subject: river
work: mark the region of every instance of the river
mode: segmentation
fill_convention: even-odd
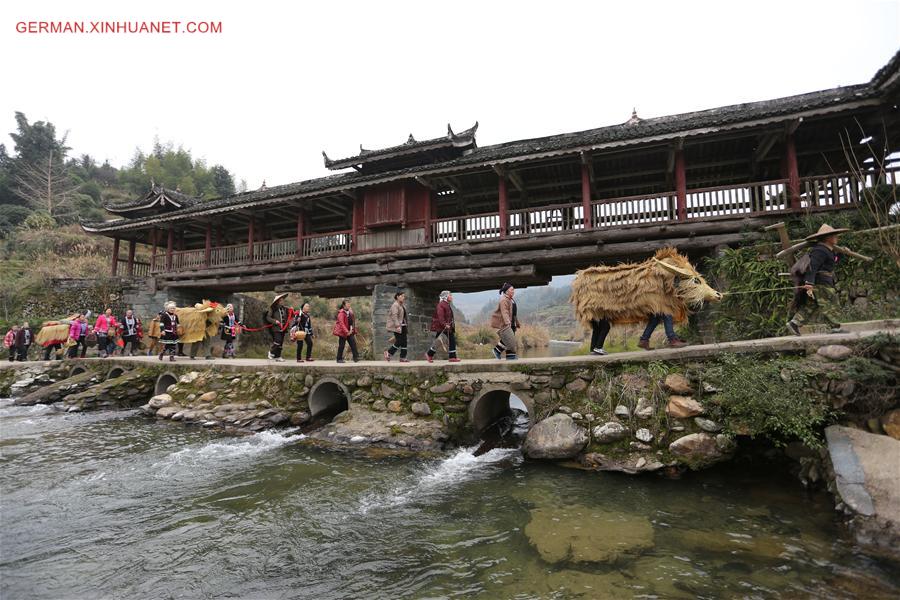
[[[572,598],[662,597],[667,598],[872,598],[897,596],[898,572],[858,552],[837,522],[829,495],[806,492],[781,470],[736,464],[674,480],[585,472],[522,460],[517,449],[494,449],[477,458],[466,449],[442,459],[387,458],[318,450],[298,443],[302,436],[291,429],[236,438],[168,422],[154,422],[129,411],[58,415],[46,407],[16,407],[0,399],[0,595],[4,598]],[[529,541],[526,529],[533,515],[543,512],[615,514],[648,521],[653,541],[640,557],[610,565],[545,563]],[[585,516],[584,530],[596,528]]]

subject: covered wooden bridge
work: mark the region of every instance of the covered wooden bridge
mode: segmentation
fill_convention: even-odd
[[[545,283],[551,276],[600,262],[642,256],[670,243],[689,253],[753,238],[761,225],[791,214],[852,208],[860,203],[864,190],[881,182],[896,183],[897,173],[889,159],[900,137],[897,103],[900,86],[900,53],[866,83],[771,100],[648,119],[633,114],[624,123],[584,131],[477,147],[477,126],[424,141],[411,136],[401,145],[334,160],[325,155],[325,165],[340,174],[205,201],[156,186],[134,202],[106,207],[120,219],[82,224],[85,231],[114,238],[112,274],[155,278],[158,287],[232,291],[283,289],[328,296],[361,295],[384,283],[468,291],[492,288],[502,279],[520,286]]]

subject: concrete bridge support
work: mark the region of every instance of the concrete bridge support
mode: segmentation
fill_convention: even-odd
[[[373,333],[371,342],[374,357],[379,358],[383,351],[390,346],[391,333],[387,332],[386,326],[389,310],[394,300],[394,294],[399,291],[405,292],[409,326],[408,331],[408,355],[410,359],[421,359],[430,346],[433,336],[430,330],[431,318],[439,299],[438,292],[418,286],[399,283],[395,285],[375,285],[372,296],[373,301],[372,318]],[[438,345],[438,357],[446,358],[446,352]],[[394,356],[399,358],[399,353]]]

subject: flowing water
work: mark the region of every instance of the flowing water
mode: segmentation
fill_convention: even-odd
[[[288,429],[235,439],[173,423],[157,423],[128,411],[60,415],[45,407],[16,407],[0,400],[0,597],[5,598],[614,598],[623,597],[872,598],[897,596],[898,575],[890,566],[860,554],[837,525],[829,496],[804,493],[795,481],[770,469],[728,468],[689,475],[681,480],[588,473],[524,461],[516,448],[493,449],[478,457],[464,449],[441,460],[399,459],[320,451],[298,444],[303,434]],[[544,562],[525,532],[534,515],[550,510],[614,513],[649,522],[651,544],[640,557],[613,564]],[[603,527],[585,517],[583,531],[602,538]]]

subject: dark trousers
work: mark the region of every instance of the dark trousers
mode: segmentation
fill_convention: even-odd
[[[591,323],[592,330],[591,343],[591,350],[598,349],[602,349],[605,343],[605,340],[610,330],[610,322],[604,319],[605,320],[592,320]]]
[[[301,340],[296,343],[297,347],[297,359],[300,360],[302,355],[303,348],[305,342],[306,348],[306,353],[305,357],[307,360],[311,359],[313,344],[312,336],[308,333],[304,340]]]
[[[389,355],[393,356],[399,348],[401,360],[407,357],[408,330],[406,326],[403,326],[400,333],[394,333],[394,342],[388,350]]]
[[[15,361],[17,356],[17,348],[14,346],[12,346],[8,348],[9,356],[8,360],[11,362]]]
[[[87,347],[86,340],[86,336],[81,336],[76,340],[76,344],[69,349],[68,354],[68,358],[74,358],[78,356],[79,346],[81,349],[80,357],[83,358],[86,356]]]
[[[233,358],[235,354],[234,345],[234,337],[227,337],[225,341],[222,354],[223,358],[231,356]]]
[[[674,330],[673,321],[673,316],[668,314],[655,314],[650,316],[648,323],[640,339],[647,342],[650,338],[653,332],[661,321],[663,323],[666,335],[669,340],[673,340],[677,337]]]
[[[345,337],[339,337],[337,353],[337,360],[342,361],[343,359],[345,344],[349,346],[351,351],[354,362],[358,361],[358,352],[355,339],[355,334]]]
[[[428,355],[433,357],[436,353],[435,346],[438,339],[441,335],[446,334],[448,338],[448,358],[456,358],[456,347],[455,330],[450,328],[450,330],[439,332],[434,336],[433,342],[427,353]]]
[[[30,345],[21,346],[17,347],[17,361],[23,362],[27,360],[27,356]]]
[[[51,360],[51,358],[56,358],[58,355],[58,351],[61,349],[62,345],[58,343],[44,346],[43,356],[43,360]],[[27,355],[27,350],[20,355],[21,356]],[[26,360],[20,357],[19,360]]]
[[[137,335],[131,336],[123,336],[124,345],[122,351],[124,356],[129,352],[133,353],[137,353],[138,349],[139,341]],[[128,349],[130,344],[130,350]]]
[[[275,358],[281,357],[283,347],[284,333],[278,326],[272,326],[269,330],[272,340],[272,344],[269,353]]]
[[[97,333],[97,342],[98,354],[102,357],[106,356],[109,351],[108,346],[108,336],[104,334]]]

